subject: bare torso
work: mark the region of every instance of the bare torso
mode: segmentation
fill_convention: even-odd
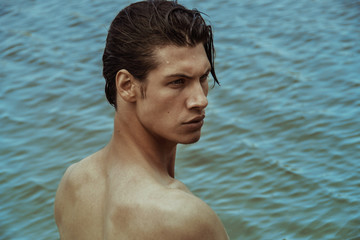
[[[103,154],[101,151],[70,167],[66,172],[59,186],[55,203],[55,216],[59,229],[60,235],[62,240],[73,239],[82,240],[105,239],[176,239],[177,232],[189,231],[189,237],[193,230],[182,223],[182,220],[191,223],[185,218],[197,219],[199,214],[206,218],[212,217],[211,224],[216,225],[211,232],[201,234],[210,234],[213,238],[207,237],[203,239],[227,239],[226,234],[220,222],[212,211],[206,204],[196,197],[180,182],[174,179],[165,182],[150,175],[146,169],[140,169],[128,164],[117,166],[110,169],[104,163]],[[183,239],[183,235],[178,234],[179,239]],[[190,227],[196,227],[194,223]]]

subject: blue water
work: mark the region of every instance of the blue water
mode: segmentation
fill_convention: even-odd
[[[238,0],[222,1],[189,0],[180,2],[190,8],[196,8],[208,14],[215,31],[216,67],[221,86],[210,90],[207,115],[202,138],[198,144],[180,147],[177,155],[176,176],[218,213],[232,239],[353,239],[360,239],[360,2],[353,0],[304,0],[300,1]],[[101,57],[109,24],[118,11],[131,1],[100,0],[62,1],[19,0],[9,1],[0,1],[0,181],[0,239],[59,239],[53,216],[53,204],[56,188],[67,166],[98,150],[108,142],[112,131],[113,110],[107,103],[103,92],[104,82],[102,75]]]

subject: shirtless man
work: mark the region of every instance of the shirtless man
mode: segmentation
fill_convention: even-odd
[[[103,72],[106,82],[106,95],[109,102],[115,107],[114,128],[111,140],[104,148],[92,155],[69,167],[65,173],[57,191],[55,202],[55,218],[62,240],[122,239],[187,240],[218,240],[229,239],[220,220],[210,207],[190,192],[184,184],[174,178],[176,147],[178,143],[189,144],[199,140],[207,105],[208,79],[210,72],[217,83],[214,67],[214,52],[211,27],[206,24],[198,11],[189,10],[174,2],[154,0],[135,3],[121,11],[113,21],[110,27],[103,56]]]

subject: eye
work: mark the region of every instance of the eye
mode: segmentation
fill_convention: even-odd
[[[204,75],[200,78],[200,82],[203,83],[207,81],[208,79],[208,74]]]
[[[184,79],[178,79],[169,83],[171,84],[169,85],[176,85],[174,86],[182,85],[186,82],[185,81]]]

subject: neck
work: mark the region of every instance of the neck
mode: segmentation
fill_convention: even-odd
[[[117,112],[114,119],[114,130],[112,138],[108,146],[113,159],[124,163],[128,162],[133,166],[139,167],[144,169],[151,174],[157,177],[169,178],[168,177],[174,178],[175,172],[175,166],[176,144],[154,136],[147,131],[138,121],[134,121],[135,118],[127,118]]]

